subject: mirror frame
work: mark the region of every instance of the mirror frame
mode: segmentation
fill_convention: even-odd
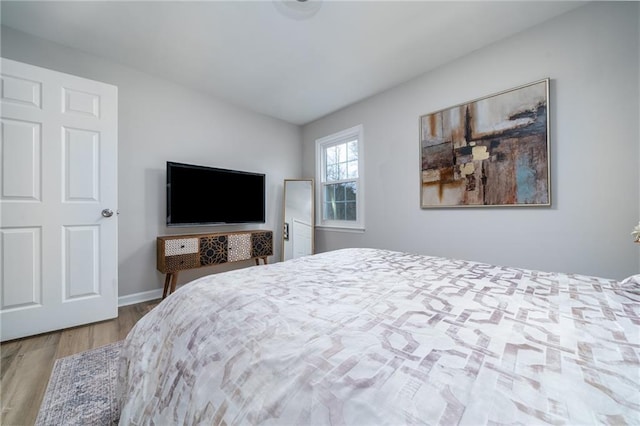
[[[283,189],[282,216],[282,224],[281,231],[282,229],[281,248],[281,260],[285,262],[285,237],[287,233],[286,226],[287,226],[286,217],[286,206],[287,196],[286,192],[288,182],[309,182],[311,186],[311,253],[315,254],[315,183],[313,178],[305,178],[303,179],[284,179]]]

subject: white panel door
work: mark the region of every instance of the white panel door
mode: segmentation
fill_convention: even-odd
[[[117,87],[1,58],[0,202],[0,305],[1,341],[12,339],[117,317],[117,169]]]

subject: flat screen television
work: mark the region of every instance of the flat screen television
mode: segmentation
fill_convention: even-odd
[[[167,208],[166,215],[167,226],[192,226],[255,223],[265,223],[265,174],[225,169],[173,162],[167,162],[166,173]]]

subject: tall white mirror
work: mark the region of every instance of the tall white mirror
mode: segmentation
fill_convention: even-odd
[[[283,235],[282,256],[283,260],[286,260],[308,255],[313,254],[314,250],[314,183],[312,179],[285,179],[284,184],[284,212]]]

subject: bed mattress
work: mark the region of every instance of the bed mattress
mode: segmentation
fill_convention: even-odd
[[[180,288],[139,321],[124,342],[118,380],[122,425],[175,424],[353,425],[458,424],[640,424],[640,297],[616,281],[586,276],[535,271],[460,260],[373,249],[344,249],[269,265],[257,266],[203,277]]]

